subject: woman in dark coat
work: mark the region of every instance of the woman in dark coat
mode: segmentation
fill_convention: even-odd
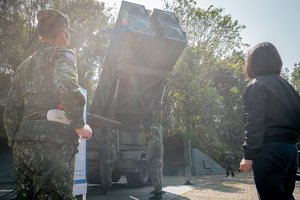
[[[294,200],[293,193],[295,187],[296,173],[298,165],[298,152],[295,144],[298,142],[300,131],[300,100],[299,93],[295,90],[291,84],[280,76],[282,65],[282,61],[278,52],[274,45],[268,42],[262,42],[251,49],[247,57],[246,66],[246,74],[250,80],[244,94],[244,119],[245,141],[243,145],[244,153],[244,158],[240,164],[240,171],[248,171],[252,168],[255,182],[258,193],[261,200]]]

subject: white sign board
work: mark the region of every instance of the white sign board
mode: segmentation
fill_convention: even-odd
[[[86,140],[84,139],[80,139],[80,144],[78,147],[78,153],[76,154],[75,167],[74,178],[73,187],[73,191],[74,195],[83,195],[83,200],[87,199],[86,198],[87,188],[87,165],[86,144]],[[85,97],[85,101],[86,103],[84,107],[84,119],[86,123],[87,111],[87,90],[81,88],[81,91]]]
[[[73,191],[74,195],[79,195],[88,193],[87,192],[87,188],[86,163],[86,140],[84,139],[80,139],[80,144],[78,148],[78,153],[76,154],[75,169],[74,176],[74,180]]]

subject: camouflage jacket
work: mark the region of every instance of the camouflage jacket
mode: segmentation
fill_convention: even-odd
[[[146,154],[146,158],[147,164],[148,162],[150,166],[159,166],[161,161],[160,160],[160,151],[161,145],[159,141],[159,139],[154,137],[155,138],[151,138],[148,144],[147,152]]]
[[[83,110],[85,102],[84,96],[80,93],[80,87],[78,81],[78,75],[75,56],[73,52],[66,48],[52,46],[48,44],[44,44],[40,49],[27,59],[19,66],[8,96],[8,101],[4,113],[4,125],[10,147],[14,140],[34,140],[49,141],[59,143],[78,143],[78,137],[74,131],[74,128],[84,127]],[[67,118],[71,121],[71,126],[55,122],[49,122],[46,118],[47,111],[56,107],[63,104],[63,109]]]
[[[230,155],[226,155],[224,160],[224,164],[226,165],[230,165],[234,163],[234,157]]]

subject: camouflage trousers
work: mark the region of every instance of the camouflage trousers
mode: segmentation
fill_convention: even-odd
[[[57,144],[48,142],[34,141],[29,141],[23,142],[17,141],[13,147],[13,153],[14,165],[16,177],[17,200],[77,200],[73,195],[73,185],[75,161],[75,155],[77,151],[77,146],[73,144]]]
[[[231,172],[231,176],[234,176],[234,168],[232,164],[228,164],[226,165],[225,166],[226,172],[226,176],[229,176]]]
[[[157,165],[152,166],[150,165],[148,169],[149,171],[149,173],[150,179],[154,188],[156,193],[161,193],[162,191],[162,187],[161,166],[157,166]]]
[[[112,175],[113,167],[113,163],[100,163],[99,167],[100,179],[100,180],[102,187],[111,187],[112,185]]]

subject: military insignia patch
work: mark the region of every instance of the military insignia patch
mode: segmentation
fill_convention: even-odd
[[[75,63],[76,63],[76,59],[74,54],[70,52],[66,52],[64,55],[70,62]]]

